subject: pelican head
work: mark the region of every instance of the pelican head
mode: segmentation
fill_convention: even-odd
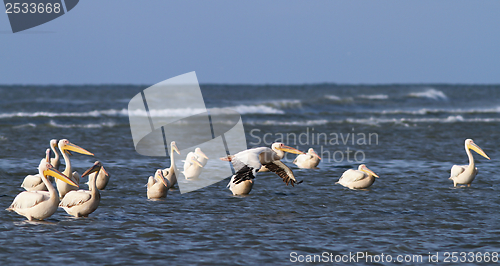
[[[53,167],[49,162],[42,160],[38,168],[40,171],[45,177],[50,176],[57,178],[70,185],[77,187],[79,187],[78,184],[73,181]]]
[[[85,171],[82,175],[82,177],[86,176],[92,173],[96,172],[96,173],[100,171],[101,170],[103,171],[105,175],[109,175],[108,174],[102,165],[103,164],[99,161],[96,161],[93,166]]]
[[[208,160],[209,159],[205,154],[205,152],[204,154],[198,146],[195,150],[195,153],[199,155]]]
[[[367,168],[365,164],[361,164],[358,169],[360,171],[362,171],[370,175],[372,175],[378,178],[379,178],[379,176],[369,169]]]
[[[271,148],[276,151],[277,150],[286,152],[296,154],[303,154],[305,153],[291,147],[287,146],[282,143],[278,142],[272,144]]]
[[[60,150],[65,152],[70,151],[76,152],[81,154],[94,156],[94,154],[74,144],[73,144],[66,139],[61,139],[58,143],[58,144]]]
[[[162,169],[158,169],[155,173],[155,179],[160,180],[164,185],[164,186],[168,188],[169,187],[164,177]]]
[[[171,143],[171,147],[173,150],[174,151],[178,154],[180,155],[180,152],[177,147],[175,141],[172,141]]]
[[[55,149],[56,147],[57,149],[58,143],[57,139],[53,139],[51,140],[50,141],[50,146]]]
[[[482,149],[477,145],[476,145],[472,139],[466,139],[465,144],[466,149],[471,149],[473,150],[480,155],[490,160],[490,159]]]
[[[316,156],[321,160],[321,157],[315,152],[313,148],[309,148],[308,153]]]
[[[200,167],[204,167],[203,166],[195,157],[196,156],[192,156],[191,155],[190,160],[191,163],[196,165]]]

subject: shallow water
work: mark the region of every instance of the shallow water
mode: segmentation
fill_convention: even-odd
[[[51,138],[66,138],[96,154],[95,158],[82,155],[71,156],[74,167],[81,173],[97,159],[102,161],[112,176],[98,209],[89,218],[77,219],[70,217],[61,209],[44,222],[29,222],[17,214],[4,211],[0,218],[0,249],[3,264],[77,263],[81,262],[110,265],[123,263],[240,265],[255,264],[290,264],[290,253],[320,255],[324,252],[340,255],[365,251],[372,255],[422,255],[425,263],[429,253],[440,253],[440,261],[444,261],[444,252],[500,252],[499,195],[498,171],[500,164],[498,151],[500,118],[499,87],[444,85],[347,86],[324,84],[320,85],[287,86],[201,85],[207,107],[231,107],[242,114],[249,147],[264,146],[289,133],[285,143],[303,150],[313,146],[324,158],[318,169],[296,169],[291,163],[293,156],[287,156],[287,163],[303,183],[289,188],[274,174],[260,173],[250,195],[234,197],[226,187],[227,180],[191,193],[180,194],[178,190],[170,191],[166,200],[152,201],[146,199],[146,182],[156,169],[170,166],[169,159],[142,156],[134,151],[126,109],[129,100],[147,86],[100,86],[22,87],[0,86],[0,175],[0,207],[6,208],[21,190],[20,186],[25,175],[34,173]],[[448,177],[452,164],[468,164],[463,142],[470,137],[491,157],[490,161],[474,153],[479,173],[471,188],[454,188]],[[359,163],[353,158],[354,152],[372,170],[380,176],[369,190],[352,191],[334,184],[345,170],[357,167]],[[363,145],[362,135],[372,135],[372,145]],[[347,161],[347,148],[352,151]],[[27,256],[18,257],[20,251]]]

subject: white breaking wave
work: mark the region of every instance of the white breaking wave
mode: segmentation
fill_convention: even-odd
[[[261,104],[258,105],[264,105],[280,109],[283,108],[302,108],[302,102],[299,100],[278,100],[274,101],[264,102]]]
[[[496,107],[488,108],[481,108],[459,109],[432,109],[424,108],[416,110],[391,110],[373,111],[369,111],[369,113],[384,114],[407,114],[420,115],[431,114],[442,113],[461,114],[490,113],[500,113],[500,106]]]
[[[120,110],[115,109],[103,110],[98,110],[83,112],[45,112],[41,111],[37,112],[24,112],[4,113],[0,113],[0,119],[3,119],[19,117],[90,117],[115,116],[127,117],[129,114],[133,116],[140,116],[147,117],[147,112],[140,109],[130,111],[125,108]],[[179,108],[177,109],[172,109],[150,110],[149,112],[152,117],[185,117],[203,113],[207,110],[200,108]],[[242,114],[283,114],[286,112],[275,108],[260,104],[262,105],[240,105],[226,108],[232,109]]]
[[[360,95],[356,97],[360,98],[376,100],[384,100],[389,98],[389,96],[384,94],[379,94],[375,95]]]
[[[50,126],[61,128],[96,128],[109,127],[113,127],[117,124],[116,123],[110,122],[99,123],[79,124],[59,124],[52,120],[49,123]]]
[[[36,124],[32,123],[28,123],[26,124],[19,125],[17,126],[13,126],[13,128],[20,128],[31,127],[33,128],[37,126]]]
[[[415,92],[408,94],[409,97],[424,98],[426,98],[436,100],[446,100],[449,98],[441,91],[437,90],[433,88],[428,88],[428,89],[422,92]]]
[[[352,97],[348,97],[342,98],[338,96],[334,95],[324,95],[324,99],[325,98],[332,101],[343,102],[352,102],[353,100],[353,98]]]
[[[253,121],[247,122],[244,124],[255,125],[265,125],[286,126],[309,126],[324,125],[330,123],[335,123],[335,121],[333,121],[329,121],[325,119],[323,120],[317,120],[297,121],[287,121],[267,120],[262,122],[258,121]],[[337,122],[342,122],[340,121],[336,121]]]

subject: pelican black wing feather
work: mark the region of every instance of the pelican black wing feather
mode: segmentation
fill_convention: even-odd
[[[265,166],[271,171],[275,173],[282,178],[286,185],[291,184],[293,188],[294,184],[299,184],[303,182],[301,181],[297,182],[290,168],[280,161],[274,161],[274,162],[263,164]]]
[[[233,183],[238,184],[246,180],[251,180],[255,178],[254,173],[254,168],[252,168],[246,165],[245,165],[240,169],[238,170],[234,176],[234,178]]]

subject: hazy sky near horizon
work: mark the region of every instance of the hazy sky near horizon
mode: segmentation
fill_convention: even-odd
[[[500,1],[494,1],[304,1],[285,0],[263,1],[238,1],[82,0],[75,8],[60,18],[26,31],[13,34],[3,7],[0,11],[0,84],[94,84],[98,83],[141,84],[153,84],[172,77],[195,70],[200,83],[283,83],[287,84],[332,82],[357,84],[386,83],[449,83],[500,84]]]

